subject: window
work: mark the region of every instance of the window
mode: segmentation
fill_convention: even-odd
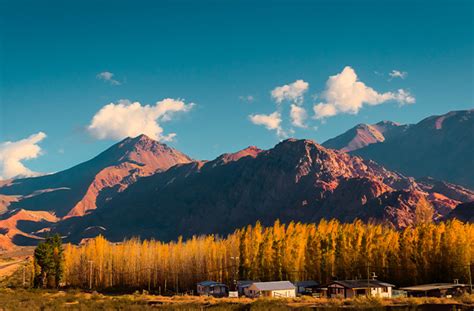
[[[355,292],[356,295],[366,295],[366,289],[357,289]]]

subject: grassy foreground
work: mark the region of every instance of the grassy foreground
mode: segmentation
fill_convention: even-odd
[[[309,297],[303,297],[291,299],[268,299],[228,298],[217,299],[210,297],[182,296],[167,297],[144,294],[118,295],[107,295],[70,290],[71,291],[61,291],[0,289],[0,310],[110,310],[149,310],[153,309],[172,310],[289,310],[299,309],[326,310],[343,308],[348,309],[395,310],[474,310],[474,295],[450,299],[444,298],[410,298],[388,299],[368,299],[364,298],[350,299],[321,299]]]

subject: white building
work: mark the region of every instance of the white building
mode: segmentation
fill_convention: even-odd
[[[244,289],[245,296],[254,298],[259,297],[282,297],[287,298],[296,297],[296,286],[288,281],[276,281],[272,282],[257,282],[253,283],[249,286]]]

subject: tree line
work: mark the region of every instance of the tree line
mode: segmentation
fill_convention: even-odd
[[[127,289],[145,289],[163,294],[194,290],[198,281],[213,280],[232,285],[236,279],[262,280],[314,280],[324,283],[336,278],[343,279],[366,278],[375,274],[379,279],[400,286],[436,282],[451,282],[455,279],[467,283],[474,254],[474,225],[462,223],[456,220],[436,224],[425,223],[398,231],[388,226],[357,221],[349,224],[323,220],[317,224],[290,223],[286,225],[276,221],[272,227],[263,227],[260,223],[237,230],[225,237],[215,235],[197,236],[185,241],[181,240],[165,243],[161,241],[132,239],[119,243],[112,243],[100,236],[90,240],[86,244],[78,246],[67,243],[62,254],[61,274],[64,285],[83,288],[104,289],[108,288]]]

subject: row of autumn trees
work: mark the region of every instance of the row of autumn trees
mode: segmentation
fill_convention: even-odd
[[[194,289],[198,281],[215,280],[231,285],[235,279],[270,280],[297,280],[312,279],[324,283],[332,279],[366,278],[368,273],[375,273],[380,279],[400,286],[440,281],[451,282],[455,279],[465,282],[469,281],[470,266],[474,258],[474,225],[453,221],[436,224],[424,224],[398,231],[382,225],[368,224],[359,221],[349,224],[323,220],[318,224],[291,223],[285,226],[276,221],[272,227],[262,227],[259,223],[236,231],[225,238],[210,236],[194,237],[186,241],[180,239],[176,242],[143,241],[133,239],[118,243],[110,243],[102,237],[98,237],[81,246],[67,245],[64,250],[64,274],[63,281],[66,285],[87,288],[139,288],[165,293],[188,291]]]

